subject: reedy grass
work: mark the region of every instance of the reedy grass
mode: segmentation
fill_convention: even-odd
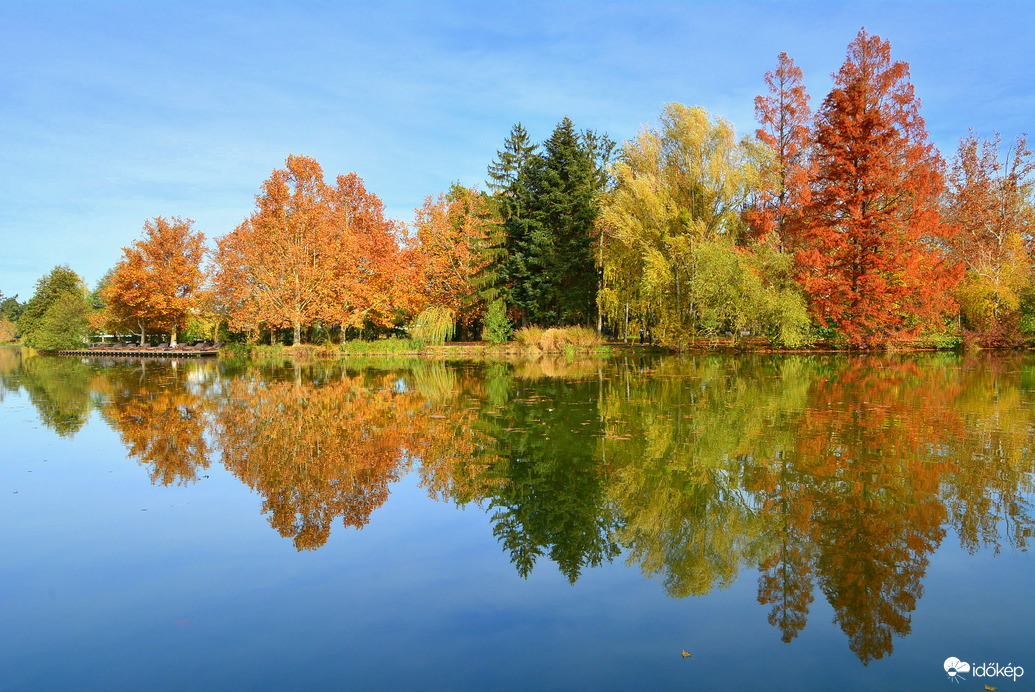
[[[514,335],[514,340],[523,347],[527,349],[549,352],[559,351],[567,354],[594,349],[603,345],[603,339],[593,330],[585,327],[543,328],[533,326],[518,330]]]

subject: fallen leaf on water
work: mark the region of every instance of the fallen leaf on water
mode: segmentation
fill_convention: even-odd
[[[682,657],[690,657],[693,655],[684,649],[683,651],[682,649]]]
[[[986,684],[984,685],[984,689],[989,691],[993,691],[997,690],[997,688]]]

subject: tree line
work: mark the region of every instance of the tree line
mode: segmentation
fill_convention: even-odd
[[[824,340],[843,346],[864,348],[923,337],[940,346],[971,340],[986,346],[1013,346],[1035,331],[1035,300],[1031,270],[1035,228],[1035,161],[1023,135],[1005,146],[997,132],[984,140],[971,131],[948,164],[930,141],[905,62],[893,60],[889,42],[862,29],[853,41],[829,93],[813,114],[801,69],[783,52],[754,103],[759,129],[739,139],[729,121],[678,102],[664,105],[658,123],[618,146],[606,134],[579,129],[565,117],[543,143],[534,143],[521,124],[515,125],[489,167],[485,192],[458,184],[425,200],[409,226],[386,217],[383,203],[354,172],[328,183],[316,159],[293,155],[262,184],[252,214],[206,252],[204,237],[188,218],[153,218],[91,294],[68,267],[59,267],[40,280],[30,301],[2,308],[0,339],[20,332],[25,344],[47,349],[94,332],[170,338],[213,334],[220,328],[250,340],[323,341],[433,329],[441,335],[504,341],[516,326],[595,326],[599,332],[626,339],[644,331],[663,344],[679,349],[699,339],[752,334],[789,347]]]

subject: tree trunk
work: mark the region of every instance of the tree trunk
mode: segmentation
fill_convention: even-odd
[[[177,344],[177,328],[174,324],[170,331],[170,343],[169,341],[171,347],[175,347]]]

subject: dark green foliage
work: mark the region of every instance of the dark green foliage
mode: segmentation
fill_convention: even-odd
[[[554,325],[587,323],[595,312],[598,280],[594,256],[595,225],[599,210],[598,197],[606,184],[605,166],[614,145],[607,137],[590,131],[578,133],[569,118],[564,118],[538,153],[528,143],[527,131],[516,125],[497,161],[489,168],[490,188],[494,191],[500,226],[504,233],[505,256],[500,265],[499,280],[508,303],[520,309],[523,323]]]
[[[19,303],[17,293],[16,296],[4,298],[0,292],[0,318],[6,319],[12,322],[17,323],[21,315],[25,308],[25,304]]]
[[[490,207],[497,232],[485,249],[490,263],[474,279],[476,290],[484,300],[491,301],[501,296],[510,301],[513,283],[507,274],[511,263],[509,259],[517,238],[523,237],[523,224],[526,214],[521,205],[528,196],[524,193],[529,162],[535,155],[538,145],[531,143],[527,132],[519,122],[512,129],[501,150],[497,151],[497,159],[489,165],[487,185],[492,194]]]
[[[516,198],[513,193],[522,186],[522,178],[530,159],[534,156],[537,145],[531,143],[527,132],[520,123],[516,123],[504,144],[504,149],[497,151],[498,160],[490,164],[488,171],[489,179],[487,183],[507,217],[520,215],[516,207]]]
[[[97,309],[101,309],[107,307],[107,303],[105,297],[105,292],[108,286],[111,282],[115,274],[115,269],[111,268],[106,271],[93,290],[89,294],[88,301],[92,308]]]
[[[587,436],[602,434],[593,405],[579,406],[570,401],[583,398],[570,396],[571,383],[550,381],[525,388],[522,395],[505,403],[498,420],[506,421],[506,429],[495,432],[498,448],[493,450],[504,460],[492,473],[503,481],[488,501],[494,533],[522,577],[528,577],[539,557],[547,555],[573,585],[585,567],[598,566],[615,558],[621,552],[613,537],[618,529],[619,520],[608,504],[605,491],[607,483],[606,472],[592,447],[586,444]],[[585,401],[593,401],[593,391],[586,389]]]
[[[87,306],[83,280],[66,265],[56,267],[48,274],[37,281],[34,295],[25,306],[19,320],[19,330],[26,346],[46,350],[74,347],[81,344],[87,333]]]

